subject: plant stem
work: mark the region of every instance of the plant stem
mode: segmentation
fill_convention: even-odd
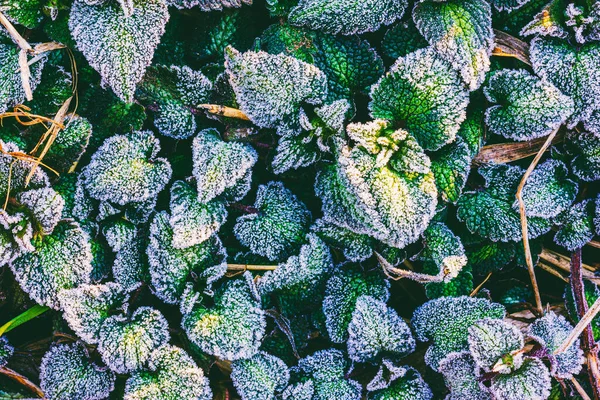
[[[275,265],[259,265],[239,264],[227,264],[227,270],[230,271],[271,271],[276,269],[278,267]]]
[[[573,385],[578,393],[582,398],[584,400],[591,400],[591,399],[577,380],[573,377],[574,378],[570,378],[570,380]]]
[[[209,113],[225,117],[234,118],[247,121],[250,121],[250,118],[241,110],[225,106],[212,104],[201,104],[197,107],[205,110]]]
[[[32,392],[42,399],[45,398],[43,391],[36,385],[24,376],[11,369],[4,367],[0,368],[0,373],[18,382],[29,389]]]
[[[49,310],[47,306],[36,305],[14,318],[0,327],[0,336],[23,324]]]
[[[522,196],[522,191],[529,177],[537,165],[542,156],[546,150],[551,144],[558,131],[558,127],[549,135],[526,171],[517,189],[516,198],[519,204],[520,216],[524,250],[527,267],[532,284],[532,288],[534,292],[536,306],[536,310],[539,316],[543,315],[543,308],[539,289],[536,277],[528,239],[528,229],[525,205]]]
[[[596,301],[588,313],[588,304],[585,297],[583,277],[581,272],[582,270],[581,249],[578,249],[573,252],[571,260],[571,288],[575,302],[576,309],[580,319],[580,324],[584,326],[584,333],[582,337],[582,345],[587,361],[588,371],[588,375],[595,400],[600,400],[600,371],[598,365],[598,348],[596,347],[590,322],[593,317],[600,309],[600,300]],[[557,349],[559,350],[564,347],[564,343]]]

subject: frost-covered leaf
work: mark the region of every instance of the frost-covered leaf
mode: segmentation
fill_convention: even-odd
[[[484,385],[479,381],[478,368],[474,360],[468,351],[449,353],[439,364],[439,372],[443,374],[446,385],[451,392],[444,400],[492,400],[492,396]]]
[[[568,135],[569,141],[577,152],[571,160],[571,164],[573,172],[578,178],[588,182],[600,180],[600,136],[589,132],[580,132],[582,133],[573,132]]]
[[[266,324],[265,315],[254,295],[249,282],[245,280],[227,281],[214,295],[214,306],[209,308],[201,304],[182,305],[183,318],[182,325],[190,341],[200,348],[204,352],[229,361],[252,357],[258,350],[265,332]]]
[[[33,252],[22,255],[10,264],[12,270],[22,289],[33,299],[38,303],[56,309],[60,308],[58,293],[64,289],[70,289],[90,282],[92,270],[92,255],[88,235],[84,233],[77,223],[62,222],[57,225],[52,234],[31,240],[35,247]]]
[[[468,339],[470,352],[477,366],[488,372],[494,370],[495,372],[506,373],[521,366],[522,361],[522,355],[520,352],[524,345],[524,340],[519,328],[512,324],[502,320],[486,318],[477,322],[469,328],[469,335]]]
[[[91,66],[99,72],[103,80],[114,92],[120,99],[128,103],[132,102],[136,86],[143,77],[146,69],[151,63],[155,50],[164,32],[169,16],[167,5],[163,0],[132,0],[133,12],[128,17],[117,2],[111,1],[101,5],[89,5],[81,1],[75,1],[70,12],[69,26],[73,38],[77,44],[77,48],[82,52]]]
[[[1,337],[0,338],[0,368],[3,368],[8,362],[14,353],[14,348],[8,341],[5,336]]]
[[[279,264],[275,270],[265,272],[258,283],[258,289],[261,295],[277,294],[277,301],[281,303],[284,313],[288,312],[295,313],[302,307],[314,308],[323,297],[323,287],[328,274],[333,268],[333,261],[329,250],[325,243],[315,235],[311,233],[306,236],[307,243],[302,246],[298,255],[291,256],[283,263]]]
[[[388,387],[384,388],[368,393],[367,400],[431,400],[433,397],[433,393],[427,384],[416,370],[410,367],[404,369],[404,373],[400,376],[394,378]]]
[[[227,218],[227,211],[224,204],[216,200],[211,201],[205,204],[198,201],[197,191],[184,181],[176,181],[171,188],[171,199],[170,203],[171,215],[169,222],[173,230],[173,248],[182,249],[199,244],[207,240],[215,233],[216,233]]]
[[[369,0],[365,1],[353,0],[300,0],[298,6],[292,9],[289,16],[290,24],[306,26],[312,29],[334,34],[340,33],[346,35],[376,31],[382,25],[388,25],[402,17],[407,6],[406,0]]]
[[[533,76],[525,70],[500,70],[492,75],[484,89],[484,93],[489,101],[496,104],[488,108],[486,112],[486,122],[491,132],[507,138],[522,141],[526,141],[549,135],[554,130],[564,123],[574,110],[574,104],[570,97],[564,95],[551,83]]]
[[[429,45],[426,39],[422,37],[422,36],[415,26],[412,18],[405,21],[399,22],[387,31],[382,41],[381,45],[383,54],[389,58],[395,60],[406,55]]]
[[[584,45],[578,48],[571,46],[568,42],[552,38],[538,37],[532,40],[530,48],[530,56],[534,70],[536,74],[552,83],[564,94],[571,97],[574,102],[574,111],[568,122],[568,127],[574,127],[578,122],[587,120],[596,108],[600,100],[600,50],[600,44],[595,42]]]
[[[489,57],[494,45],[494,35],[492,29],[491,6],[484,0],[451,0],[445,1],[423,0],[415,5],[413,12],[413,17],[416,26],[421,33],[445,60],[449,61],[460,74],[470,90],[476,90],[483,82],[490,67]]]
[[[557,217],[555,221],[560,227],[554,238],[554,242],[570,251],[581,248],[592,239],[595,235],[593,220],[594,210],[594,204],[589,198],[583,201],[574,205],[568,210],[561,215]]]
[[[514,209],[515,196],[518,185],[524,172],[521,168],[515,166],[501,165],[490,165],[479,168],[478,172],[485,178],[485,186],[481,191],[464,193],[458,202],[457,216],[459,220],[465,223],[469,231],[494,241],[520,241],[522,235],[519,212]],[[549,220],[539,217],[528,217],[528,231],[530,239],[544,234],[550,230],[551,224]],[[556,168],[546,168],[540,174],[540,178],[546,178],[550,183],[554,183],[552,173]],[[544,187],[532,187],[532,198],[541,191],[551,189]],[[538,209],[537,205],[530,203],[535,209],[550,212],[554,210],[548,208]],[[548,167],[553,166],[552,162]],[[548,194],[553,194],[548,190]],[[545,180],[540,179],[541,183]]]
[[[298,361],[298,365],[293,370],[313,380],[314,394],[311,400],[327,400],[331,399],[350,400],[361,400],[362,387],[358,382],[345,378],[347,363],[342,352],[336,349],[320,350]]]
[[[118,252],[131,241],[134,240],[138,233],[137,228],[133,223],[124,219],[118,219],[118,220],[109,222],[108,224],[104,226],[102,231],[108,244],[114,252]]]
[[[387,74],[376,84],[371,87],[371,100],[369,107],[372,117],[390,120],[396,125],[402,124],[408,132],[413,135],[425,150],[436,150],[453,141],[460,126],[466,117],[466,109],[468,102],[468,94],[457,72],[453,70],[450,64],[438,57],[434,49],[428,48],[416,51],[398,59]]]
[[[0,80],[2,84],[0,87],[0,113],[6,112],[9,108],[24,102],[26,98],[21,76],[19,72],[19,49],[16,45],[0,43]],[[30,66],[31,75],[29,81],[32,90],[34,90],[40,82],[42,77],[42,71],[46,61],[46,56],[42,58]]]
[[[499,304],[490,302],[486,299],[463,296],[459,297],[444,297],[429,301],[415,310],[412,320],[412,325],[418,340],[432,342],[425,355],[425,362],[435,370],[438,370],[440,361],[451,352],[458,352],[468,349],[468,329],[477,321],[484,318],[500,319],[504,317],[505,311],[504,307]]]
[[[538,319],[531,324],[528,329],[528,336],[538,342],[549,355],[553,354],[569,335],[574,328],[564,317],[553,312],[549,312],[543,317]],[[551,364],[551,374],[555,377],[561,379],[568,379],[580,373],[584,361],[583,352],[580,347],[580,342],[578,338],[568,349],[550,358]]]
[[[110,312],[116,310],[124,308],[127,297],[120,285],[112,282],[97,285],[84,284],[72,289],[62,290],[58,296],[63,313],[63,317],[67,322],[70,328],[83,340],[90,344],[96,344],[98,341],[98,335],[100,328],[106,319],[110,317]]]
[[[282,360],[274,356],[264,352],[260,352],[248,359],[233,361],[231,376],[234,385],[242,400],[269,400],[273,399],[276,392],[281,392],[287,385],[289,378],[288,368]]]
[[[320,151],[319,146],[312,132],[302,132],[301,134],[294,136],[280,137],[272,163],[274,173],[280,174],[291,169],[296,169],[314,164],[318,160]]]
[[[153,351],[149,357],[148,370],[133,373],[127,380],[125,388],[124,400],[161,400],[184,399],[211,400],[213,398],[208,379],[204,375],[203,370],[197,366],[193,359],[181,348],[169,345],[164,345]]]
[[[521,367],[516,371],[509,374],[498,374],[492,381],[490,389],[496,399],[501,400],[543,399],[547,399],[550,395],[551,379],[548,369],[540,359],[531,357],[526,357]]]
[[[40,368],[40,386],[48,400],[99,400],[107,398],[114,388],[115,378],[114,374],[106,368],[101,368],[91,362],[85,347],[81,343],[63,344],[52,347],[44,356]]]
[[[485,242],[466,249],[466,252],[469,264],[478,275],[485,275],[491,272],[500,270],[511,262],[515,257],[516,249],[514,243],[490,242]]]
[[[149,265],[146,254],[147,242],[140,237],[137,237],[123,246],[116,255],[112,268],[113,276],[116,282],[120,284],[125,292],[130,292],[138,288],[142,283],[146,283],[150,281]]]
[[[61,219],[62,213],[64,206],[64,200],[61,195],[51,188],[47,188],[33,189],[21,192],[14,197],[18,203],[27,208],[32,220],[35,224],[34,230],[47,234],[51,233]]]
[[[328,100],[349,99],[357,92],[366,92],[369,87],[377,81],[384,71],[383,62],[375,50],[371,48],[369,42],[355,37],[346,38],[327,35],[318,35],[315,41],[315,45],[319,51],[314,54],[314,64],[327,76],[328,92]]]
[[[402,357],[414,351],[416,346],[409,327],[399,315],[382,301],[370,296],[359,296],[348,327],[349,336],[347,342],[349,356],[353,361],[360,362],[375,361],[376,357],[384,354],[396,357]]]
[[[254,253],[266,257],[272,261],[279,260],[295,252],[300,246],[308,231],[311,216],[305,205],[297,199],[291,191],[285,188],[281,182],[270,182],[265,185],[259,186],[254,207],[258,212],[244,215],[239,217],[234,228],[234,232],[237,239]]]
[[[580,319],[570,285],[566,285],[564,297],[565,301],[566,309],[571,320],[578,323]],[[588,304],[590,308],[600,296],[600,290],[597,285],[588,280],[584,280],[584,294]],[[592,330],[596,341],[600,339],[600,318],[594,317],[591,322]]]
[[[0,8],[10,21],[16,24],[22,25],[30,29],[36,28],[42,20],[44,15],[42,12],[43,7],[46,3],[42,0],[0,0]]]
[[[209,101],[212,84],[209,79],[200,72],[185,66],[181,67],[173,65],[168,67],[164,66],[150,67],[146,73],[136,92],[136,97],[154,112],[154,124],[161,134],[176,139],[185,139],[195,134],[197,125],[192,109]]]
[[[300,133],[299,112],[302,103],[321,104],[327,93],[327,80],[325,74],[315,66],[282,54],[272,55],[265,52],[249,52],[241,53],[229,46],[225,52],[225,65],[229,80],[241,109],[256,125],[262,128],[276,128],[280,136],[294,135]]]
[[[421,150],[420,155],[423,162],[412,167],[417,171],[395,170],[394,157],[388,166],[377,166],[377,157],[358,147],[351,149],[344,145],[339,151],[336,164],[324,167],[317,176],[314,189],[323,202],[324,220],[349,229],[356,233],[369,235],[393,247],[402,248],[417,239],[433,216],[437,202],[437,192],[432,173],[421,173],[423,163],[427,160],[426,156]],[[399,165],[403,160],[400,154],[397,159]],[[403,165],[410,168],[412,165]]]
[[[117,373],[122,374],[129,373],[140,369],[151,356],[151,352],[169,341],[170,335],[168,329],[168,322],[160,312],[150,307],[140,307],[129,317],[117,315],[108,317],[102,324],[99,331],[98,350],[105,364]]]
[[[522,191],[522,195],[528,217],[532,217],[553,218],[569,208],[575,199],[578,191],[578,183],[568,178],[568,170],[564,163],[560,161],[551,159],[543,163],[536,167],[529,177]],[[513,208],[517,212],[519,209],[518,202],[514,201]]]
[[[246,182],[251,173],[251,169],[259,157],[252,147],[246,144],[231,142],[225,142],[220,139],[218,132],[214,128],[201,131],[195,138],[192,145],[193,173],[197,183],[198,201],[202,203],[206,203],[223,193],[227,194],[228,189],[237,192],[236,185],[242,185],[243,189],[232,201],[236,201],[244,197],[249,189],[249,183],[246,189]]]
[[[346,258],[350,261],[355,262],[363,261],[369,258],[373,255],[373,248],[375,244],[375,240],[367,235],[357,234],[347,229],[319,219],[311,227],[311,231],[315,232],[327,245],[341,250]]]
[[[461,270],[467,263],[464,247],[459,237],[454,234],[445,224],[439,222],[435,222],[430,224],[423,234],[423,249],[416,258],[425,262],[424,270],[427,272],[431,271],[438,281],[442,281],[446,283],[457,277]]]
[[[210,291],[211,284],[226,272],[225,256],[225,250],[219,238],[215,235],[201,243],[183,249],[173,248],[173,238],[174,232],[169,223],[168,213],[162,212],[156,215],[150,228],[150,239],[147,252],[152,284],[155,290],[155,294],[163,301],[170,304],[178,303],[185,289],[186,283],[193,275],[205,285],[205,289]]]
[[[389,298],[389,282],[379,275],[371,273],[364,273],[352,270],[347,270],[339,273],[333,276],[328,280],[325,292],[325,297],[323,301],[323,312],[326,318],[325,322],[330,340],[335,343],[344,343],[348,338],[348,326],[352,318],[353,313],[356,307],[356,301],[360,296],[367,295],[371,298],[380,300],[386,302]]]
[[[254,0],[166,0],[167,4],[175,7],[179,9],[186,9],[197,7],[199,7],[201,11],[219,11],[225,8],[239,8],[244,4],[251,5]]]
[[[115,135],[105,141],[92,157],[90,162],[82,171],[81,176],[84,187],[92,198],[102,201],[109,201],[120,205],[124,205],[134,202],[142,202],[153,198],[163,189],[170,179],[172,171],[169,162],[165,159],[155,157],[160,150],[159,142],[149,130],[125,135]]]

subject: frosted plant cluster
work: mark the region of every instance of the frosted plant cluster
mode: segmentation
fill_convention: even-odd
[[[536,400],[597,399],[600,395],[595,353],[600,339],[600,316],[591,317],[590,328],[580,332],[576,325],[600,298],[596,275],[600,225],[600,0],[0,0],[0,367],[0,398],[44,398],[48,400]]]

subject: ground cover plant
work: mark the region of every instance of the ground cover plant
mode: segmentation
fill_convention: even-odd
[[[577,0],[0,0],[0,399],[43,398],[50,400],[140,399],[343,400],[485,400],[600,399],[600,315],[600,185],[600,2]]]

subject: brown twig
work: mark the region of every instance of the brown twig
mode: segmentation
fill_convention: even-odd
[[[486,282],[491,278],[492,274],[492,272],[491,272],[487,274],[487,275],[481,283],[470,293],[470,297],[472,297],[476,295],[481,289]]]
[[[522,197],[522,191],[529,177],[535,168],[544,153],[551,144],[558,131],[558,128],[553,130],[551,134],[547,138],[528,168],[525,173],[517,189],[516,198],[519,204],[520,217],[522,232],[524,250],[527,267],[530,277],[535,298],[536,308],[539,315],[543,315],[543,308],[539,288],[535,274],[534,267],[529,244],[528,233],[528,229],[525,204]]]
[[[238,109],[220,105],[208,104],[202,104],[197,106],[205,110],[210,113],[213,114],[225,117],[234,118],[247,121],[250,121],[250,119],[245,113]]]
[[[526,43],[504,32],[498,30],[494,30],[495,38],[495,47],[492,52],[492,56],[510,57],[515,58],[530,66],[532,65],[529,56],[529,45]]]
[[[586,299],[582,273],[581,249],[578,249],[573,252],[571,260],[571,288],[575,302],[575,306],[580,319],[580,324],[584,326],[582,338],[582,346],[587,360],[588,372],[590,383],[595,400],[600,400],[600,372],[598,364],[598,349],[595,343],[591,326],[588,321],[591,321],[590,315],[597,313],[600,309],[600,300],[596,301],[590,310],[593,310],[588,313],[588,304]],[[563,343],[555,353],[559,350],[565,349],[569,347],[568,343]]]
[[[21,384],[41,398],[45,398],[43,391],[36,385],[24,376],[20,374],[13,370],[6,367],[0,367],[0,373]]]
[[[539,268],[545,271],[567,283],[569,282],[569,280],[559,272],[552,267],[540,261],[537,265]]]
[[[600,242],[592,240],[587,243],[587,245],[588,245],[595,248],[600,248]]]
[[[573,377],[569,379],[571,383],[572,383],[578,393],[582,398],[584,400],[591,400],[591,399],[580,384],[579,383],[574,377]]]
[[[227,270],[230,271],[270,271],[274,270],[278,267],[275,265],[259,265],[239,264],[227,264]]]

